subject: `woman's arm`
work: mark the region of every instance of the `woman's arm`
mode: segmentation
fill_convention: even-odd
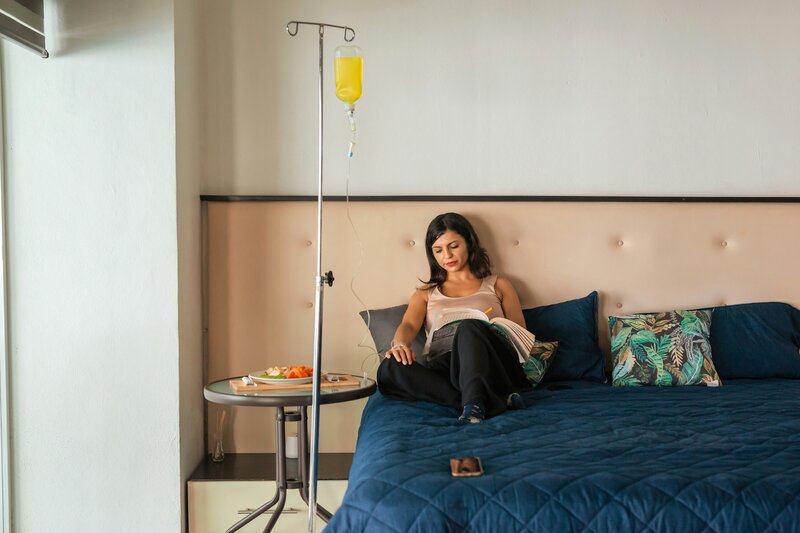
[[[427,312],[427,302],[428,290],[424,289],[417,289],[411,297],[402,321],[396,331],[392,341],[392,347],[386,353],[386,358],[393,357],[399,362],[406,365],[410,365],[416,358],[411,349],[411,344],[422,326],[424,320]]]
[[[505,317],[525,328],[526,325],[519,298],[510,281],[504,278],[498,277],[495,284],[495,291],[501,302],[503,313]]]

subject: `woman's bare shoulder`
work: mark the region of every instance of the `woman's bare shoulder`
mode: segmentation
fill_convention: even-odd
[[[420,299],[426,302],[428,301],[429,294],[431,290],[435,287],[435,285],[429,284],[424,284],[421,286],[416,288],[414,292],[411,297],[412,300],[416,299]]]

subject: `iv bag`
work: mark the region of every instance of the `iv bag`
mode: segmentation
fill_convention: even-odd
[[[361,50],[358,46],[348,45],[344,45],[336,48],[334,62],[334,71],[335,77],[336,95],[345,105],[348,110],[352,110],[355,102],[361,97],[362,91],[363,61]]]

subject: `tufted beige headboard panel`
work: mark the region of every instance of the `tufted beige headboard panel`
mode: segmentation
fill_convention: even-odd
[[[493,260],[495,271],[511,278],[526,308],[584,296],[594,289],[600,292],[599,326],[602,349],[608,353],[607,315],[772,300],[800,305],[800,203],[509,202],[396,202],[371,201],[350,203],[351,228],[345,202],[326,202],[324,212],[323,271],[332,270],[337,282],[324,292],[324,370],[360,372],[363,366],[374,377],[375,359],[366,359],[371,350],[356,347],[367,331],[357,312],[363,309],[350,286],[370,309],[405,303],[420,279],[429,275],[423,246],[427,223],[437,214],[448,211],[460,212],[472,221]],[[215,380],[281,364],[312,364],[316,246],[316,201],[207,202],[207,286],[208,380]],[[273,413],[270,409],[236,408],[231,414],[225,444],[228,451],[248,452],[273,451]],[[322,407],[320,449],[329,452],[354,450],[363,401]],[[213,430],[217,407],[209,404],[209,431]],[[363,344],[372,345],[369,335]]]

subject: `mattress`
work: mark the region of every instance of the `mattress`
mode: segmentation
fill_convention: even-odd
[[[509,412],[479,424],[459,423],[455,410],[425,402],[401,401],[374,394],[364,410],[346,496],[325,532],[385,531],[389,532],[524,531],[558,532],[581,531],[604,532],[634,531],[701,532],[800,531],[800,380],[726,381],[723,387],[619,388],[589,383],[555,383],[525,394],[527,409]],[[452,478],[449,470],[450,457],[480,456],[486,474],[480,477]]]

